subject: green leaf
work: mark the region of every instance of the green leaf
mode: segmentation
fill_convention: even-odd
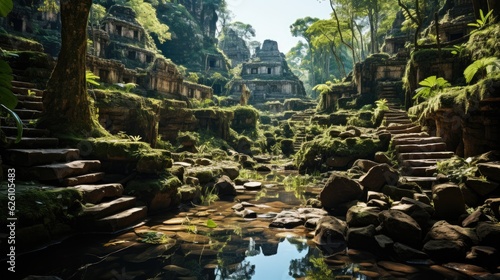
[[[5,17],[6,17],[8,13],[12,10],[13,6],[13,1],[11,0],[0,0],[0,16]]]
[[[15,142],[17,143],[21,140],[23,131],[23,125],[22,121],[16,113],[2,104],[0,104],[0,107],[4,109],[9,114],[13,117],[16,123],[17,130],[17,134]]]
[[[208,228],[216,228],[217,226],[217,225],[212,219],[208,219],[206,225]]]

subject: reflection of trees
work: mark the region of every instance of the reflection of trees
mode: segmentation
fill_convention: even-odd
[[[309,248],[309,247],[306,242],[301,239],[295,238],[287,238],[288,242],[296,247],[296,248],[299,254],[307,248]]]
[[[308,249],[306,256],[300,259],[294,259],[290,261],[289,271],[289,275],[295,278],[304,277],[308,274],[309,271],[311,271],[312,267],[310,260],[312,258],[316,258],[320,256],[320,251],[315,248],[310,247],[305,244],[304,244],[302,250],[306,248]],[[291,243],[297,246],[298,244]]]
[[[237,265],[235,269],[226,267],[221,267],[219,271],[221,275],[216,275],[216,279],[220,279],[241,280],[247,280],[251,279],[254,274],[255,276],[255,265],[251,265],[249,261],[244,261]]]

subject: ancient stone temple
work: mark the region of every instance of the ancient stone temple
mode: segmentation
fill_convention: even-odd
[[[282,100],[294,97],[305,97],[306,93],[302,82],[290,70],[283,54],[279,51],[277,41],[265,40],[261,49],[256,49],[255,55],[247,62],[242,64],[241,78],[233,79],[229,85],[229,95],[239,98],[242,89],[245,85],[250,91],[250,96],[249,103],[254,104],[275,100]]]
[[[234,30],[230,29],[224,33],[224,36],[220,40],[218,46],[231,61],[231,66],[234,67],[240,64],[249,60],[250,56],[250,52],[244,40],[238,36]]]

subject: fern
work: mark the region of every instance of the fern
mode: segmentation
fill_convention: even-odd
[[[86,73],[86,81],[89,85],[93,85],[97,86],[101,85],[96,81],[100,79],[100,77],[96,75],[91,71],[87,70]]]
[[[490,10],[485,16],[482,9],[480,9],[480,18],[475,20],[477,21],[473,23],[469,23],[468,26],[475,27],[477,28],[471,32],[471,34],[480,30],[487,26],[490,21],[492,17],[491,17],[493,10]]]
[[[435,96],[445,88],[451,86],[451,84],[445,79],[441,77],[434,76],[430,76],[423,80],[418,84],[422,86],[420,87],[415,90],[416,94],[413,96],[413,100],[417,100],[417,101],[421,98],[425,100]]]

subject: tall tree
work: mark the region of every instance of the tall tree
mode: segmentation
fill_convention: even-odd
[[[303,65],[308,65],[309,77],[309,84],[312,85],[316,84],[316,75],[315,71],[316,65],[314,57],[314,53],[315,51],[311,43],[312,37],[309,33],[306,32],[309,27],[319,20],[318,18],[307,17],[303,18],[298,18],[292,25],[290,25],[290,29],[292,36],[297,37],[303,37],[307,44],[307,53],[304,60],[308,62]]]
[[[86,69],[87,23],[90,9],[92,4],[92,0],[81,0],[77,1],[69,0],[60,0],[60,9],[62,26],[61,35],[61,48],[55,69],[54,69],[48,82],[46,91],[43,98],[43,104],[46,109],[39,122],[40,126],[50,128],[52,132],[61,133],[66,133],[70,132],[79,135],[87,135],[99,132],[101,128],[91,110],[91,105],[87,91],[86,76],[85,78]]]

